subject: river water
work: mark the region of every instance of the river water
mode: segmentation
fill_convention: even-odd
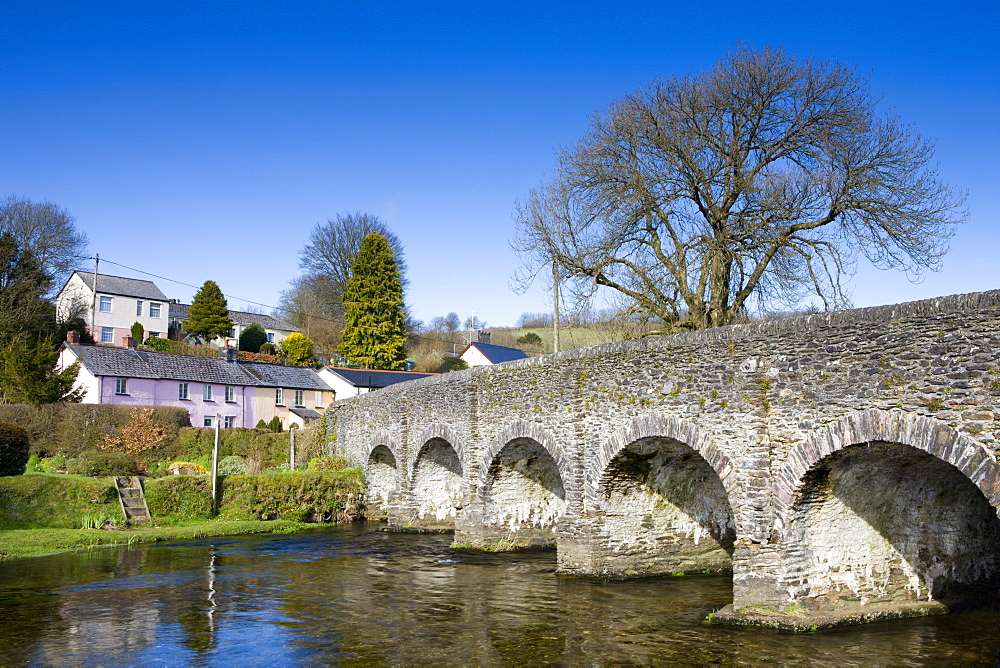
[[[554,552],[488,554],[450,549],[451,536],[395,534],[376,531],[378,525],[362,524],[285,536],[237,536],[150,547],[108,548],[0,562],[0,660],[1,664],[200,665],[325,664],[575,665],[684,664],[996,665],[1000,654],[1000,612],[980,611],[805,634],[703,625],[704,616],[731,601],[730,577],[714,575],[607,581],[556,576]]]

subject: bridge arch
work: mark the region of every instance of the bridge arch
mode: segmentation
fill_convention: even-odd
[[[628,424],[612,433],[597,451],[587,469],[585,489],[588,501],[597,502],[601,495],[601,479],[609,463],[632,443],[645,438],[659,437],[672,439],[685,444],[704,458],[714,471],[730,496],[734,493],[736,483],[731,460],[712,440],[702,435],[701,431],[696,425],[678,418],[657,413],[647,413],[633,418]]]
[[[364,466],[367,488],[366,496],[369,503],[385,506],[394,495],[398,494],[402,485],[401,476],[405,474],[405,469],[401,465],[399,454],[400,448],[398,437],[385,430],[378,430],[372,434],[369,440]]]
[[[1000,495],[1000,469],[994,456],[976,441],[939,420],[905,412],[874,409],[853,413],[821,428],[791,450],[773,483],[776,534],[787,547],[785,570],[796,573],[787,590],[801,605],[818,610],[851,609],[873,603],[901,605],[934,601],[957,607],[992,601],[1000,590],[1000,523],[997,506]]]
[[[665,572],[681,572],[730,569],[736,536],[734,502],[736,481],[731,460],[693,424],[677,418],[656,413],[647,413],[639,416],[612,434],[591,459],[586,476],[588,511],[600,518],[599,540],[607,573],[644,575]]]
[[[447,528],[453,527],[457,510],[464,505],[466,465],[465,447],[462,440],[453,428],[445,424],[435,423],[425,428],[418,437],[417,444],[410,468],[407,486],[415,507],[415,517],[427,523],[440,523]]]
[[[485,535],[494,539],[502,539],[515,546],[543,547],[555,545],[557,525],[571,503],[575,504],[579,496],[577,483],[567,454],[557,441],[538,424],[516,419],[499,432],[483,451],[480,461],[479,486]]]

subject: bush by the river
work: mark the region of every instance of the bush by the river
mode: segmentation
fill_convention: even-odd
[[[0,422],[20,426],[27,432],[31,453],[38,454],[42,467],[48,458],[61,457],[69,460],[99,449],[108,449],[106,437],[121,433],[135,418],[134,407],[98,404],[49,404],[36,406],[26,405],[0,405]],[[191,461],[210,468],[215,434],[214,429],[190,427],[187,410],[175,407],[153,407],[150,418],[155,425],[163,429],[164,437],[160,446],[132,455],[140,469],[153,474],[165,468],[165,464],[177,460]],[[231,428],[220,431],[220,457],[234,456],[242,458],[246,473],[256,474],[289,462],[290,432],[274,433],[269,430]],[[323,425],[295,431],[297,467],[304,467],[310,459],[324,455],[326,438]]]
[[[123,519],[117,495],[110,478],[95,480],[58,475],[25,475],[0,479],[0,529],[63,528],[80,528],[83,516],[99,514],[117,519]]]
[[[135,457],[120,453],[105,451],[90,451],[82,453],[68,462],[68,473],[89,477],[110,476],[130,476],[139,474],[138,464]]]
[[[0,424],[0,476],[14,476],[23,474],[30,455],[28,434],[23,428],[10,424]]]

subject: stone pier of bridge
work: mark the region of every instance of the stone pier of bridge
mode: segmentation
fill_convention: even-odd
[[[333,404],[327,421],[339,452],[366,470],[369,505],[397,529],[453,529],[456,545],[491,549],[556,548],[560,573],[622,577],[731,571],[734,603],[713,616],[713,621],[804,628],[928,614],[997,603],[1000,586],[1000,471],[996,456],[1000,408],[1000,292],[994,291],[895,305],[815,315],[591,347],[403,383]]]

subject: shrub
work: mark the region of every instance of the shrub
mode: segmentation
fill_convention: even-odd
[[[0,476],[23,475],[30,456],[30,446],[28,434],[24,428],[10,424],[0,424]]]
[[[133,323],[130,329],[130,333],[136,344],[142,343],[144,335],[144,326],[139,322],[137,321]]]
[[[283,429],[282,424],[278,416],[274,416],[267,424],[267,428],[276,433],[280,433]]]
[[[308,462],[308,471],[340,471],[350,467],[346,458],[339,456],[324,456],[313,458]]]
[[[279,348],[276,344],[268,342],[261,345],[258,351],[261,354],[276,356],[279,352]]]
[[[157,352],[165,352],[169,353],[178,351],[178,342],[165,338],[151,336],[144,342],[143,346]]]
[[[469,368],[466,361],[458,357],[445,357],[442,362],[441,366],[436,370],[440,373],[445,373]]]
[[[65,470],[66,461],[65,457],[57,455],[52,457],[46,457],[41,460],[41,471],[48,472],[61,471]]]
[[[92,477],[107,476],[125,476],[138,475],[139,471],[137,461],[133,458],[120,453],[96,451],[83,452],[79,457],[72,460],[68,472],[73,474]]]
[[[247,471],[247,466],[246,462],[242,457],[231,455],[220,459],[218,463],[218,471],[219,475],[245,475]]]
[[[363,496],[363,479],[359,470],[336,473],[326,472],[249,476],[230,476],[221,481],[220,513],[227,516],[242,519],[286,519],[296,521],[316,521],[323,522],[357,518]]]
[[[192,474],[200,475],[209,472],[207,467],[195,462],[175,461],[168,465],[167,469],[185,469]]]
[[[542,345],[542,339],[536,332],[528,332],[517,339],[516,342],[521,345],[534,346],[538,347]]]
[[[261,346],[267,343],[267,335],[262,325],[256,322],[252,322],[241,332],[238,342],[238,349],[241,351],[246,351],[254,353],[260,352]]]
[[[38,472],[43,471],[40,457],[35,453],[31,453],[28,460],[26,464],[26,472]]]

